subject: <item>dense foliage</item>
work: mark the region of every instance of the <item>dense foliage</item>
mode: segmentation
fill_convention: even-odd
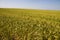
[[[0,40],[60,40],[60,17],[58,16],[60,14],[57,12],[55,14],[53,12],[50,11],[47,11],[47,13],[49,13],[49,14],[46,14],[46,10],[45,13],[42,13],[44,11],[42,10],[42,12],[41,11],[39,12],[39,10],[37,11],[36,10],[34,11],[33,9],[32,11],[30,10],[28,11],[28,10],[26,10],[25,11],[21,9],[21,10],[18,9],[18,10],[17,9],[0,9]],[[52,13],[50,14],[50,12]],[[36,12],[35,11],[36,11]],[[55,12],[55,11],[54,11]],[[50,15],[49,14],[50,14]],[[52,15],[51,15],[52,14]],[[55,15],[56,14],[56,15]]]

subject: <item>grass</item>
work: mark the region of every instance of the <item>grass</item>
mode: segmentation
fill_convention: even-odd
[[[60,40],[60,10],[39,10],[25,9],[17,9],[9,8],[11,9],[5,8],[0,8],[0,40]]]

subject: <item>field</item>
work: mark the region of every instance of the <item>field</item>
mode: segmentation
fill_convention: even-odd
[[[26,9],[19,9],[9,8],[11,9],[5,8],[0,8],[0,40],[60,40],[60,10],[40,10]]]

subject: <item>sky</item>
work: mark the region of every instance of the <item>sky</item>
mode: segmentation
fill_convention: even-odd
[[[60,0],[0,0],[0,8],[20,8],[33,9],[42,9],[47,10],[45,9],[50,10],[60,10]]]

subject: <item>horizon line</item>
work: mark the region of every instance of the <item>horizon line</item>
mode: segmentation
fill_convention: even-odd
[[[1,10],[1,8],[10,9],[26,9],[30,10],[28,9],[33,10],[59,10],[60,12],[60,9],[44,9],[32,8],[22,8],[10,7],[0,7]]]

